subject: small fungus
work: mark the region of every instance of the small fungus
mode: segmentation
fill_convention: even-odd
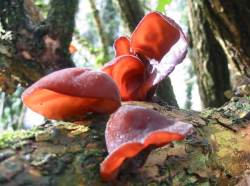
[[[72,44],[70,44],[68,49],[70,54],[74,54],[77,50],[77,48]]]
[[[23,101],[25,105],[34,111],[41,114],[46,117],[50,119],[54,119],[58,120],[63,119],[68,119],[82,117],[86,113],[90,112],[103,113],[107,113],[109,114],[115,111],[120,105],[120,97],[119,92],[115,83],[109,76],[102,72],[99,72],[84,68],[69,68],[61,70],[52,73],[42,78],[27,89],[25,91],[22,96]]]
[[[113,47],[114,47],[116,53],[115,56],[118,57],[122,55],[127,55],[132,54],[133,56],[133,54],[130,50],[130,42],[129,38],[123,36],[119,37],[119,38],[115,40]]]
[[[175,121],[174,119],[167,118],[156,111],[146,108],[139,106],[123,105],[113,114],[111,116],[107,124],[105,135],[106,143],[109,154],[106,158],[101,165],[101,176],[105,181],[109,181],[116,178],[116,177],[123,165],[126,160],[135,158],[139,153],[147,151],[148,148],[150,151],[158,147],[161,147],[173,141],[179,141],[184,139],[186,135],[191,134],[193,125],[179,121]]]
[[[111,76],[118,85],[122,100],[126,101],[129,100],[147,100],[153,95],[159,82],[161,81],[173,71],[176,65],[182,62],[187,52],[187,41],[180,27],[171,19],[157,12],[151,12],[144,17],[137,26],[131,36],[131,39],[123,36],[117,39],[114,44],[114,48],[116,52],[116,58],[105,65],[102,70]],[[130,66],[126,71],[122,70],[126,65]],[[137,74],[134,76],[128,76],[128,74]],[[120,75],[116,77],[118,71]],[[137,68],[139,66],[144,66],[140,68]],[[132,68],[133,65],[137,67]],[[132,56],[134,57],[132,61]]]

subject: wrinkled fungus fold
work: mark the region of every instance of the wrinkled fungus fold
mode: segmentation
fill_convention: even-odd
[[[192,125],[187,123],[182,122],[167,118],[156,111],[139,106],[123,105],[113,114],[111,116],[107,124],[105,135],[106,143],[109,154],[106,158],[101,165],[101,175],[104,180],[108,181],[114,179],[119,171],[125,160],[132,158],[136,156],[141,152],[147,148],[153,146],[154,148],[163,146],[173,141],[179,141],[184,139],[186,135],[190,134],[192,131]]]
[[[143,100],[145,92],[142,92],[138,91],[140,88],[145,78],[145,66],[142,61],[138,58],[134,56],[130,55],[124,55],[114,59],[115,60],[114,62],[110,64],[105,66],[102,70],[111,76],[115,81],[117,85],[120,92],[121,97],[126,101],[131,100]]]
[[[90,112],[109,114],[113,113],[107,123],[105,133],[105,137],[107,148],[109,154],[101,164],[100,170],[103,180],[108,181],[115,179],[126,162],[130,162],[144,155],[143,161],[137,161],[143,163],[150,151],[154,149],[168,144],[173,141],[179,141],[184,139],[187,135],[191,134],[193,129],[192,125],[163,115],[158,112],[151,109],[133,105],[125,105],[121,106],[121,99],[125,101],[136,100],[140,101],[149,99],[153,96],[158,84],[174,70],[175,66],[182,62],[186,55],[187,51],[187,41],[180,27],[172,19],[157,12],[152,12],[144,16],[133,32],[130,37],[121,36],[114,42],[115,58],[109,62],[100,71],[95,71],[85,68],[68,68],[54,72],[42,78],[23,92],[22,99],[25,105],[34,111],[41,114],[49,119],[64,120],[81,117]],[[73,53],[76,49],[72,47],[68,49]]]
[[[145,100],[151,97],[156,89],[152,89],[155,87],[167,76],[174,70],[175,66],[182,62],[186,55],[188,46],[186,38],[178,24],[177,24],[170,18],[158,12],[151,12],[143,17],[135,29],[130,38],[122,36],[115,41],[114,46],[116,54],[116,58],[105,65],[102,70],[113,78],[118,85],[121,95],[122,100],[126,101],[129,100]],[[137,66],[137,63],[143,63],[145,67],[144,70],[144,75],[142,79],[141,76],[136,76],[132,79],[126,77],[127,72],[120,70],[119,78],[113,75],[110,71],[117,66],[121,66],[121,62],[120,57],[129,55],[138,58],[136,63],[131,64],[130,58],[122,59],[127,61],[127,64],[131,66],[133,65]],[[127,92],[135,92],[133,85],[135,81],[141,83],[137,87],[136,91],[139,95],[129,94],[129,97]],[[121,85],[120,79],[123,79],[122,83],[127,86]],[[132,84],[132,87],[127,85]],[[142,69],[138,69],[139,72]],[[124,78],[120,77],[124,76]]]
[[[73,117],[82,116],[88,112],[107,113],[111,113],[115,111],[120,105],[120,97],[119,92],[116,85],[111,78],[102,72],[98,72],[83,68],[69,68],[61,70],[52,73],[42,78],[27,89],[23,92],[22,98],[25,105],[34,111],[41,114],[46,117],[50,119],[54,119],[58,120],[63,119],[68,119]]]

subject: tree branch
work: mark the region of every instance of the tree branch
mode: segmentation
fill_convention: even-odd
[[[246,177],[247,169],[250,165],[249,155],[250,153],[249,147],[250,139],[249,128],[250,130],[249,111],[250,102],[249,98],[234,98],[229,103],[218,109],[205,110],[201,113],[190,111],[179,110],[168,106],[160,106],[154,103],[136,102],[130,102],[126,104],[138,105],[153,109],[168,117],[172,117],[182,121],[193,123],[195,127],[195,132],[189,138],[182,142],[175,143],[152,152],[143,167],[131,174],[131,170],[124,170],[117,181],[114,185],[148,185],[234,185],[238,183],[246,181]],[[70,185],[74,186],[81,185],[107,185],[101,179],[99,173],[99,167],[100,163],[107,155],[104,139],[104,130],[107,117],[93,116],[87,120],[82,122],[85,126],[71,123],[59,122],[56,124],[45,124],[36,129],[29,131],[20,131],[4,133],[0,136],[0,184],[4,186],[13,185]],[[233,132],[230,127],[235,129]]]
[[[74,65],[70,58],[70,54],[68,52],[68,47],[71,41],[74,28],[74,15],[77,9],[78,0],[70,1],[51,1],[51,4],[48,19],[43,22],[42,23],[35,5],[30,0],[3,0],[0,4],[0,62],[1,66],[0,73],[0,89],[7,92],[13,92],[18,84],[25,86],[29,85],[44,75],[56,70],[74,66]]]
[[[75,20],[75,14],[78,8],[78,0],[70,0],[72,1],[64,0],[51,0],[47,19],[45,21],[49,28],[49,36],[55,39],[55,38],[59,40],[61,45],[62,45],[62,49],[66,50],[67,51],[72,38],[73,30],[74,32]]]
[[[140,3],[138,0],[117,0],[121,10],[122,17],[125,19],[130,31],[133,32],[135,28],[140,21],[144,15],[144,12]]]

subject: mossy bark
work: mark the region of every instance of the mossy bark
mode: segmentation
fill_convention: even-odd
[[[155,103],[135,102],[129,102],[129,104],[139,105],[156,110],[162,114],[180,120],[192,123],[195,128],[195,132],[184,141],[172,144],[154,151],[149,156],[144,166],[138,170],[132,173],[126,170],[121,173],[120,178],[117,182],[109,183],[102,182],[99,173],[99,167],[100,163],[107,155],[104,139],[104,128],[108,117],[104,116],[94,116],[78,124],[63,122],[58,122],[54,124],[47,123],[31,131],[21,132],[5,133],[1,138],[0,149],[0,183],[5,186],[14,185],[81,185],[132,185],[226,185],[247,184],[249,180],[250,152],[249,144],[250,142],[250,97],[243,98],[233,98],[229,103],[218,109],[205,110],[201,113],[190,111],[178,110],[168,106],[161,106]]]

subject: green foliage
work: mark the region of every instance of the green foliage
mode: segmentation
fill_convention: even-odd
[[[47,1],[41,0],[35,0],[34,3],[38,8],[41,14],[45,17],[47,16],[49,7],[48,3],[45,2]]]
[[[99,0],[95,0],[96,6],[98,13],[103,31],[103,37],[105,37],[107,43],[103,44],[95,21],[93,11],[88,11],[85,15],[85,21],[88,28],[85,32],[81,32],[81,28],[76,27],[74,33],[74,39],[76,39],[77,43],[81,45],[79,53],[86,53],[90,55],[88,57],[84,56],[75,60],[81,60],[81,62],[75,61],[76,63],[81,65],[83,64],[93,66],[100,66],[111,60],[114,55],[113,44],[114,40],[120,35],[119,33],[124,28],[121,28],[121,24],[122,20],[119,13],[119,9],[113,0],[107,0],[103,1]],[[80,9],[79,15],[82,16]],[[103,48],[104,45],[107,48]],[[94,60],[94,65],[92,64]]]
[[[171,3],[172,0],[158,0],[158,4],[156,10],[161,12],[165,12],[164,11],[166,5]]]

